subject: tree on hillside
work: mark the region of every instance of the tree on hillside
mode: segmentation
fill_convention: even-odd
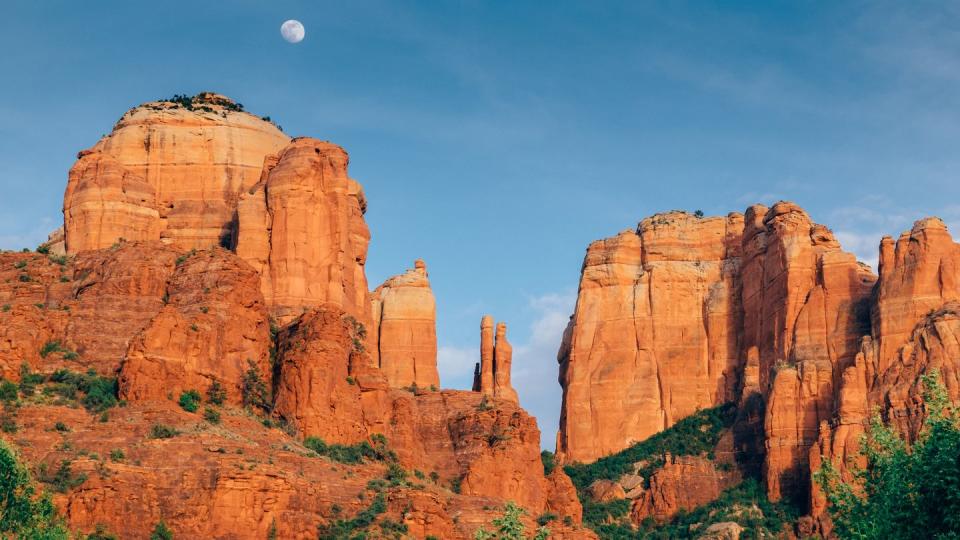
[[[19,462],[13,449],[0,439],[0,538],[15,538],[35,540],[67,540],[69,535],[47,494],[38,493],[26,467]]]
[[[854,468],[852,481],[845,481],[831,462],[826,460],[814,477],[826,494],[829,513],[839,537],[865,540],[894,538],[903,539],[937,539],[960,538],[960,414],[950,403],[945,389],[935,371],[922,377],[927,418],[917,440],[911,446],[892,428],[884,424],[879,415],[874,415],[867,432],[861,440],[861,455],[866,459],[866,468]]]

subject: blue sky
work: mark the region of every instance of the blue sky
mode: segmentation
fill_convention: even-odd
[[[516,381],[523,404],[539,417],[545,446],[551,448],[560,406],[554,353],[574,300],[584,249],[589,242],[627,228],[651,213],[676,208],[720,214],[783,198],[799,202],[817,220],[833,228],[847,248],[872,263],[881,234],[898,234],[919,217],[938,214],[957,229],[960,221],[960,2],[382,2],[361,0],[337,2],[90,2],[11,0],[0,9],[0,248],[35,247],[62,219],[60,211],[67,171],[79,150],[93,145],[131,105],[175,94],[212,90],[231,95],[256,114],[272,116],[290,135],[309,135],[341,143],[351,154],[351,175],[363,183],[370,202],[367,218],[373,235],[368,267],[371,286],[425,258],[438,302],[441,377],[446,387],[467,387],[478,347],[479,316],[487,312],[509,323]],[[294,46],[280,39],[279,24],[292,17],[306,25],[307,39]]]

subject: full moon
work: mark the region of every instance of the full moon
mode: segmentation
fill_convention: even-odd
[[[304,39],[305,35],[305,29],[302,23],[296,20],[287,20],[282,24],[280,29],[283,39],[290,43],[298,43]]]

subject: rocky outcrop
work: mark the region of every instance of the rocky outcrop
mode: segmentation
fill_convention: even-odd
[[[820,422],[832,416],[836,384],[842,370],[853,362],[860,336],[869,331],[869,299],[876,277],[851,254],[842,251],[838,242],[826,227],[813,223],[804,211],[792,203],[780,202],[770,208],[755,206],[748,209],[745,219],[742,272],[744,321],[744,350],[749,362],[756,361],[758,368],[758,388],[744,388],[744,393],[759,392],[767,403],[764,425],[766,453],[764,469],[769,497],[774,501],[786,496],[802,501],[809,487],[809,477],[806,473],[809,448],[816,442]]]
[[[359,346],[356,321],[336,306],[328,305],[309,311],[280,332],[277,354],[280,363],[275,412],[305,436],[318,436],[329,442],[351,444],[366,440],[374,434],[385,435],[403,465],[436,475],[443,482],[458,486],[462,494],[513,500],[537,515],[549,507],[570,513],[571,518],[579,523],[580,511],[571,501],[576,493],[568,479],[545,478],[539,452],[540,433],[535,420],[512,401],[471,392],[431,390],[422,386],[405,390],[390,387],[386,376],[371,364],[368,353]]]
[[[697,410],[735,399],[740,365],[741,316],[739,274],[743,217],[736,213],[724,218],[702,218],[679,211],[645,218],[636,230],[590,244],[583,265],[577,304],[558,354],[564,398],[557,444],[558,457],[567,461],[589,461],[625,448],[656,433]]]
[[[115,157],[96,150],[80,152],[77,163],[71,169],[64,199],[65,247],[71,253],[107,247],[122,240],[135,241],[159,241],[162,226],[157,201],[156,187],[126,167]]]
[[[364,268],[370,236],[363,214],[367,207],[360,184],[347,176],[348,154],[337,145],[309,138],[297,138],[280,151],[278,155],[267,159],[259,182],[244,191],[238,205],[238,229],[234,251],[258,271],[261,277],[261,290],[273,314],[283,322],[289,322],[306,309],[326,303],[337,305],[363,323],[370,321],[370,300]]]
[[[854,363],[844,369],[838,393],[835,415],[820,425],[818,443],[809,451],[810,471],[818,470],[824,459],[828,459],[846,475],[848,460],[857,458],[860,438],[873,411],[878,410],[882,416],[909,439],[915,438],[922,427],[925,414],[921,376],[936,369],[953,403],[960,400],[960,244],[954,243],[940,219],[927,218],[917,222],[894,243],[891,238],[883,238],[880,247],[879,281],[876,288],[870,335],[863,337]],[[822,494],[814,484],[811,488],[812,514],[821,519],[826,506]],[[829,532],[829,521],[820,519],[821,532]]]
[[[440,383],[437,368],[436,304],[429,282],[425,262],[417,259],[413,269],[387,280],[372,293],[372,339],[368,340],[371,354],[375,362],[393,387],[438,387]]]
[[[506,323],[502,322],[496,324],[496,329],[494,333],[494,320],[490,315],[484,315],[481,320],[481,340],[480,351],[481,361],[475,367],[473,391],[480,392],[484,395],[519,403],[519,398],[511,382],[512,356],[512,347],[506,337]]]
[[[266,156],[285,146],[290,139],[272,124],[242,111],[242,107],[224,96],[204,92],[194,97],[147,103],[129,110],[115,125],[113,131],[89,150],[82,152],[70,173],[64,200],[65,249],[69,253],[108,247],[122,239],[130,241],[164,241],[182,249],[203,248],[231,244],[238,197],[257,182]]]
[[[183,255],[176,262],[176,269],[167,284],[163,299],[165,305],[149,324],[131,343],[120,371],[120,398],[133,401],[165,399],[169,395],[179,396],[182,391],[196,390],[204,394],[216,382],[224,389],[227,402],[241,404],[241,388],[245,374],[252,369],[268,380],[271,369],[268,352],[271,344],[267,312],[259,290],[259,276],[246,263],[221,247]]]
[[[648,517],[662,521],[670,519],[682,510],[688,511],[716,499],[722,491],[731,485],[732,476],[717,470],[714,463],[706,458],[694,456],[682,456],[672,457],[668,455],[664,466],[656,471],[649,479],[649,488],[645,489],[633,502],[631,510],[631,519],[638,524]]]

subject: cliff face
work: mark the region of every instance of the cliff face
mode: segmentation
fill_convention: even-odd
[[[436,305],[429,281],[425,263],[421,260],[416,260],[414,269],[390,278],[372,292],[372,335],[370,351],[374,362],[384,374],[391,385],[397,387],[417,386],[426,388],[440,386],[437,368]]]
[[[647,218],[635,232],[629,231],[591,244],[584,260],[577,304],[558,354],[564,396],[557,445],[558,456],[567,461],[588,461],[622,449],[661,430],[697,410],[734,399],[741,360],[740,239],[744,219],[737,213],[724,218],[701,219],[679,211]]]
[[[131,109],[118,122],[111,133],[89,150],[82,152],[70,173],[64,201],[66,251],[71,253],[108,247],[122,238],[131,241],[161,240],[182,249],[201,248],[230,244],[238,197],[257,182],[266,155],[278,152],[290,139],[272,124],[245,112],[232,100],[216,94],[205,93],[178,102],[166,101],[151,102]]]
[[[923,408],[919,376],[938,368],[953,400],[959,400],[957,314],[960,293],[960,251],[939,219],[923,219],[895,243],[889,237],[881,241],[879,279],[842,249],[831,232],[792,203],[781,202],[771,207],[751,206],[742,217],[698,219],[682,214],[658,215],[643,221],[636,234],[629,232],[590,245],[586,255],[577,306],[558,353],[564,398],[558,449],[565,461],[589,461],[624,448],[691,412],[676,406],[680,383],[689,389],[685,397],[703,407],[734,401],[741,409],[734,431],[742,463],[752,450],[762,454],[762,474],[770,499],[790,498],[820,515],[824,501],[809,479],[824,457],[845,460],[857,453],[856,443],[871,409],[877,407],[906,434],[914,437],[922,424]],[[697,281],[675,278],[702,267]],[[727,274],[709,271],[720,262]],[[702,391],[713,380],[714,393]]]
[[[347,176],[348,155],[340,146],[310,138],[297,138],[274,157],[267,158],[259,182],[242,194],[238,207],[238,230],[235,252],[259,271],[263,294],[274,315],[287,323],[308,308],[325,303],[332,303],[342,307],[360,321],[369,322],[369,296],[364,268],[370,236],[363,214],[366,210],[366,202],[360,184]]]

